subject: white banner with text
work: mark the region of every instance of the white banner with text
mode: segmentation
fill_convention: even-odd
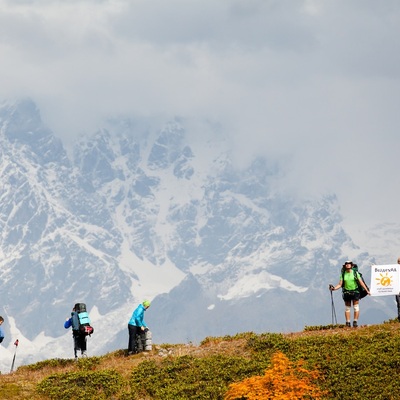
[[[399,282],[400,264],[395,264],[391,265],[371,265],[371,277],[370,292],[372,296],[379,296],[394,295],[399,294]]]

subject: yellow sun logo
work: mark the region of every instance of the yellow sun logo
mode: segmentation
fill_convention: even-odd
[[[390,285],[392,282],[392,276],[389,276],[387,272],[384,276],[381,272],[380,277],[375,278],[377,282],[378,285],[386,286],[390,286]]]

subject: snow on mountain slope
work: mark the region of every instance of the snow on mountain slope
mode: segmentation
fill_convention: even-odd
[[[394,221],[371,226],[367,226],[360,228],[354,229],[354,227],[348,227],[349,230],[354,237],[355,242],[361,247],[368,250],[369,253],[373,259],[374,263],[382,265],[387,264],[392,264],[397,262],[397,258],[400,257],[400,223]]]

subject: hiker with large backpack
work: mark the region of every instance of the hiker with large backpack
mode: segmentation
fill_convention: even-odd
[[[144,320],[144,313],[150,306],[150,301],[144,300],[134,311],[128,323],[129,340],[128,343],[128,355],[136,354],[139,352],[137,340],[137,336],[141,337],[145,335],[148,330],[148,328]]]
[[[345,305],[345,312],[346,326],[351,327],[351,305],[353,304],[354,317],[353,320],[353,327],[358,327],[359,307],[359,300],[366,295],[370,295],[369,289],[362,277],[362,274],[358,270],[358,266],[351,261],[346,261],[342,268],[339,283],[335,286],[329,284],[329,289],[332,291],[342,288],[342,295]]]
[[[76,303],[73,308],[71,313],[71,317],[67,318],[64,324],[64,328],[68,329],[68,328],[72,327],[72,333],[74,341],[74,355],[76,360],[78,357],[78,352],[81,351],[81,357],[87,357],[87,336],[91,336],[94,330],[91,324],[89,316],[86,310],[86,305],[83,303]]]

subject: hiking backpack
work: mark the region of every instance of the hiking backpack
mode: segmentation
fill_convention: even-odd
[[[360,299],[364,298],[368,293],[360,283],[358,277],[357,278],[357,273],[359,274],[360,278],[367,288],[369,291],[369,288],[363,277],[362,273],[358,270],[358,268],[357,264],[353,264],[352,266],[352,270],[354,274],[354,278],[357,284],[359,293],[360,293]],[[341,271],[342,275],[342,290],[345,291],[344,286],[344,277],[345,269],[343,266]]]
[[[86,310],[86,304],[82,303],[76,303],[74,309],[75,311],[71,313],[72,319],[72,329],[79,332],[85,336],[90,335],[94,332],[94,328],[91,326],[91,322],[88,314]]]

